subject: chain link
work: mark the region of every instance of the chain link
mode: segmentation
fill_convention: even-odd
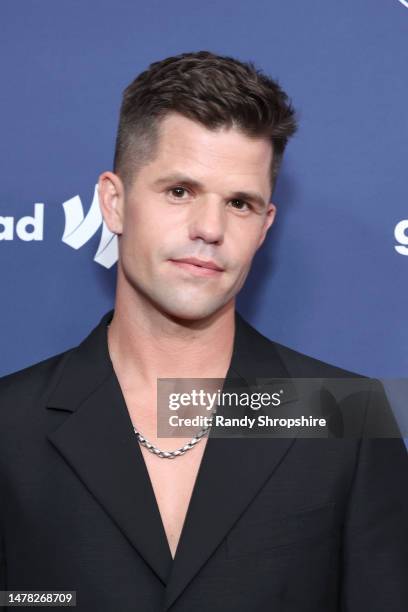
[[[134,431],[138,439],[139,443],[149,450],[152,453],[161,458],[174,459],[185,454],[187,451],[192,449],[208,432],[211,427],[211,422],[210,425],[200,430],[200,432],[187,443],[183,446],[173,451],[165,451],[160,449],[153,444],[138,431],[136,427],[133,426]],[[212,416],[211,421],[212,423]]]

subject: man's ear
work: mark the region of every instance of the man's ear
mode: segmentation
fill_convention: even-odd
[[[100,175],[98,183],[98,191],[100,207],[105,222],[110,231],[116,234],[122,234],[123,230],[124,195],[124,186],[119,176],[113,172],[107,171]]]
[[[263,243],[265,239],[267,232],[271,226],[274,221],[276,214],[277,210],[276,205],[270,202],[267,207],[264,223],[258,244],[257,249],[259,249]]]

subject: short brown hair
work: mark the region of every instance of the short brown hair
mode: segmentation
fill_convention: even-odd
[[[276,81],[265,75],[250,62],[245,63],[230,57],[216,55],[207,51],[198,51],[167,58],[153,63],[125,89],[121,106],[114,160],[114,169],[128,185],[138,167],[154,158],[158,137],[158,126],[161,119],[170,112],[176,112],[203,125],[209,129],[234,126],[249,136],[270,138],[274,153],[271,170],[271,184],[274,184],[288,139],[297,131],[295,111],[287,95]]]

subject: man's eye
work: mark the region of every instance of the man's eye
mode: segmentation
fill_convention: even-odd
[[[183,197],[187,192],[187,191],[185,188],[181,187],[174,187],[169,190],[171,195],[175,197],[177,199],[182,199]]]
[[[248,203],[243,200],[239,199],[234,199],[230,201],[232,206],[238,210],[242,210],[241,211],[249,209],[249,207]]]

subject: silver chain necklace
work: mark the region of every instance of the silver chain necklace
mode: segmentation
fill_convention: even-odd
[[[161,458],[172,459],[184,455],[187,451],[192,449],[208,432],[211,426],[211,424],[206,427],[201,429],[199,433],[183,446],[173,451],[166,451],[160,449],[149,441],[133,426],[134,431],[140,444],[142,445],[155,455]]]
[[[138,431],[136,427],[133,426],[134,431],[139,442],[142,445],[146,448],[152,453],[161,458],[172,459],[184,455],[187,451],[192,449],[208,432],[211,427],[212,422],[212,418],[210,418],[210,424],[204,428],[201,429],[198,434],[194,437],[187,443],[183,446],[173,451],[165,451],[160,449],[153,444]],[[106,327],[109,328],[110,324]],[[216,410],[212,413],[215,414]]]

